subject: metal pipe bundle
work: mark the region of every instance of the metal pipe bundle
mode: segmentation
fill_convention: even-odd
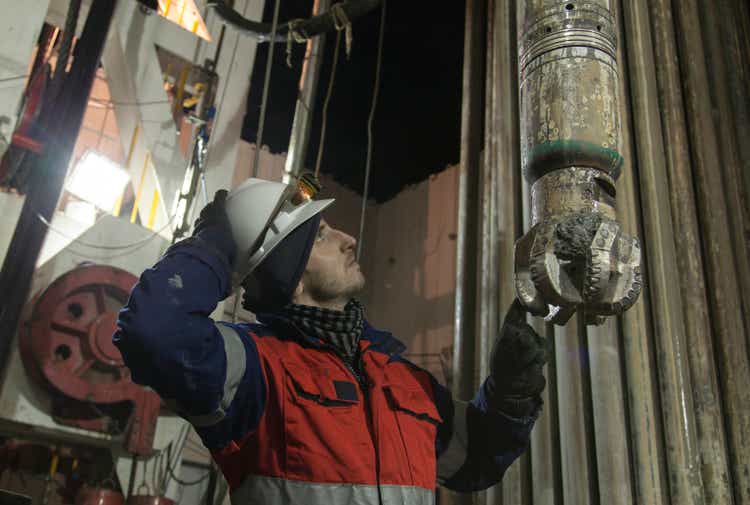
[[[531,312],[557,324],[565,324],[576,311],[582,310],[587,324],[601,324],[603,316],[620,314],[636,302],[642,285],[640,266],[641,254],[639,241],[623,233],[615,217],[616,182],[624,162],[620,152],[620,127],[615,24],[608,0],[562,2],[558,0],[526,0],[518,5],[522,169],[532,191],[532,229],[516,243],[515,275],[517,295]]]

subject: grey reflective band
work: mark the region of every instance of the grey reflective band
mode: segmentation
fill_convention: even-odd
[[[467,412],[468,402],[458,401],[454,400],[453,429],[448,447],[438,459],[437,465],[438,481],[441,484],[456,474],[466,461],[468,448]]]
[[[246,354],[244,345],[239,334],[231,327],[218,323],[215,324],[224,341],[224,346],[226,358],[226,375],[222,399],[218,408],[213,412],[209,414],[196,416],[182,416],[196,428],[204,428],[216,424],[224,418],[226,409],[231,405],[245,371],[246,365]]]
[[[270,504],[303,505],[434,505],[434,491],[412,486],[380,485],[380,503],[377,485],[316,483],[253,475],[248,475],[237,489],[231,493],[231,505]]]
[[[228,409],[233,400],[246,369],[246,355],[245,348],[240,336],[236,330],[222,324],[216,324],[216,326],[224,338],[224,343],[227,367],[223,395],[221,405],[222,409]]]

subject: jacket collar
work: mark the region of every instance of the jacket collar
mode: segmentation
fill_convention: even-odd
[[[295,325],[287,318],[279,314],[256,314],[258,322],[269,327],[275,331],[279,336],[294,339],[317,348],[321,348],[326,346],[325,342],[319,338],[308,335]],[[390,360],[397,358],[406,350],[406,346],[389,332],[377,329],[369,324],[365,319],[362,340],[369,342],[369,349],[378,352],[388,355]]]

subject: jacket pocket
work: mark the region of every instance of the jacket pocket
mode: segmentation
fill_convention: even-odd
[[[320,368],[310,369],[301,365],[293,364],[284,364],[291,386],[291,396],[299,402],[309,401],[325,407],[350,407],[358,403],[358,396],[344,395],[339,393],[341,388],[337,389],[337,384],[350,384],[345,380],[337,380],[332,369],[326,368]],[[355,388],[354,384],[350,385]]]
[[[386,384],[384,388],[393,408],[415,418],[437,425],[444,422],[439,414],[436,406],[423,389],[413,389],[405,388],[397,384]]]
[[[367,474],[366,425],[360,397],[351,395],[351,389],[341,385],[351,383],[350,379],[334,367],[309,367],[303,364],[284,363],[286,377],[285,382],[284,417],[286,474],[288,478],[322,482],[347,482],[353,477],[361,479]]]
[[[426,391],[420,388],[410,389],[397,384],[386,384],[384,388],[385,393],[399,429],[403,445],[409,462],[412,484],[432,490],[436,484],[436,460],[435,443],[438,425],[443,422],[434,403]]]

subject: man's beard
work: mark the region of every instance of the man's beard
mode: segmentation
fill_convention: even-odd
[[[307,278],[305,283],[307,291],[313,299],[319,302],[328,302],[336,300],[347,301],[361,293],[365,285],[364,276],[360,275],[359,279],[347,279],[348,283],[337,279],[322,279],[323,275],[307,274]]]

